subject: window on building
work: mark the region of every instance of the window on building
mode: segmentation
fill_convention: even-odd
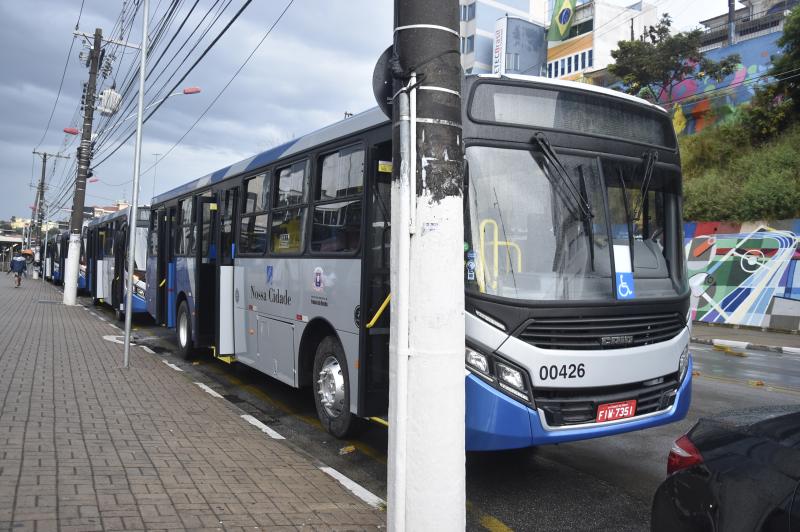
[[[517,53],[506,53],[505,62],[505,67],[506,71],[511,72],[520,71],[520,55]]]
[[[593,23],[593,19],[584,21],[578,24],[573,24],[570,29],[567,35],[567,39],[573,38],[590,32],[594,30]]]
[[[460,40],[460,50],[462,54],[465,52],[466,47],[465,43],[466,39],[463,37],[461,37]]]
[[[472,36],[468,36],[466,39],[466,46],[465,53],[469,54],[470,53],[474,52],[474,39],[475,39],[474,35]]]
[[[578,58],[579,60],[579,55],[577,54],[575,54],[573,58],[573,62],[575,70],[578,71],[579,69],[579,63]]]
[[[593,50],[590,49],[588,52],[588,67],[592,67],[593,65]]]
[[[566,72],[565,67],[565,59],[560,59],[559,63],[560,67],[560,71],[559,76],[563,76]]]
[[[547,73],[548,78],[552,78],[553,71],[552,66],[553,66],[551,62],[549,65],[548,63],[548,75]]]
[[[586,53],[585,51],[581,53],[581,69],[585,69],[586,67]]]
[[[571,56],[567,58],[567,73],[572,73],[572,58]]]
[[[476,14],[476,3],[473,2],[467,6],[467,16],[466,20],[472,20],[475,18]]]

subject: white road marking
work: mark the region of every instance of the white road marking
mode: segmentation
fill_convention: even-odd
[[[141,348],[150,354],[155,354],[155,351],[154,351],[150,348],[147,346],[141,346]]]
[[[123,337],[119,336],[111,335],[106,335],[102,337],[102,338],[107,341],[124,345],[124,342]],[[132,343],[132,345],[136,345],[134,344]]]
[[[213,397],[222,399],[223,397],[222,395],[215,391],[204,383],[196,382],[195,383],[195,384],[207,393]]]
[[[177,371],[181,372],[185,371],[179,367],[169,362],[165,359],[162,359],[162,362],[166,364],[169,367]]]
[[[254,417],[248,414],[245,414],[240,417],[252,425],[258,428],[267,435],[271,438],[276,439],[285,439],[283,436]]]
[[[384,501],[369,491],[336,470],[329,467],[320,467],[321,470],[336,480],[352,493],[366,503],[374,508],[378,508],[385,505],[385,501]]]
[[[800,348],[788,347],[782,347],[782,352],[786,354],[791,354],[800,355]]]

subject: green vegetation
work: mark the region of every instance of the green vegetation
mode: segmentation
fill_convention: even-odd
[[[680,143],[684,174],[684,219],[689,220],[721,220],[740,221],[770,219],[783,219],[800,217],[800,129],[800,124],[795,124],[778,137],[759,145],[752,146],[748,132],[743,129],[741,119],[689,136],[681,138]]]
[[[782,54],[773,58],[770,73],[774,81],[757,89],[751,102],[737,110],[736,116],[720,125],[680,139],[680,144],[684,175],[684,217],[688,220],[729,220],[734,221],[800,218],[800,7],[795,7],[785,22],[784,33],[778,41]]]
[[[735,71],[740,62],[740,56],[736,54],[730,55],[717,62],[705,57],[699,50],[702,31],[696,30],[671,34],[671,17],[665,13],[657,25],[649,27],[647,39],[617,42],[618,48],[610,53],[616,62],[608,67],[609,71],[623,81],[626,92],[667,105],[673,101],[672,94],[675,87],[685,80],[711,78],[718,82]]]

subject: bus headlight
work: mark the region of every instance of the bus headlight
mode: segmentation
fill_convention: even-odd
[[[465,350],[466,360],[466,364],[472,369],[476,370],[484,375],[489,376],[490,371],[489,368],[489,362],[487,356],[467,346]]]
[[[525,401],[529,401],[530,398],[527,387],[526,380],[522,371],[507,364],[508,363],[498,361],[495,365],[495,369],[500,387],[507,392]]]
[[[679,381],[682,381],[684,379],[686,372],[688,368],[689,356],[689,344],[687,343],[682,352],[680,356],[679,363]]]

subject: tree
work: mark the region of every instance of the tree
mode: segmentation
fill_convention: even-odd
[[[776,93],[790,99],[795,112],[800,112],[800,80],[797,75],[800,71],[800,6],[795,6],[785,20],[783,33],[777,42],[782,51],[781,55],[771,57],[773,66],[768,74],[777,80],[775,87]]]
[[[688,79],[699,79],[711,78],[719,82],[736,70],[741,60],[739,54],[732,54],[717,62],[706,57],[699,51],[702,30],[670,34],[671,18],[666,12],[656,26],[650,26],[647,33],[647,38],[637,41],[618,41],[619,48],[610,53],[617,63],[608,66],[611,73],[621,78],[626,87],[626,92],[671,104],[673,91],[680,83]]]

